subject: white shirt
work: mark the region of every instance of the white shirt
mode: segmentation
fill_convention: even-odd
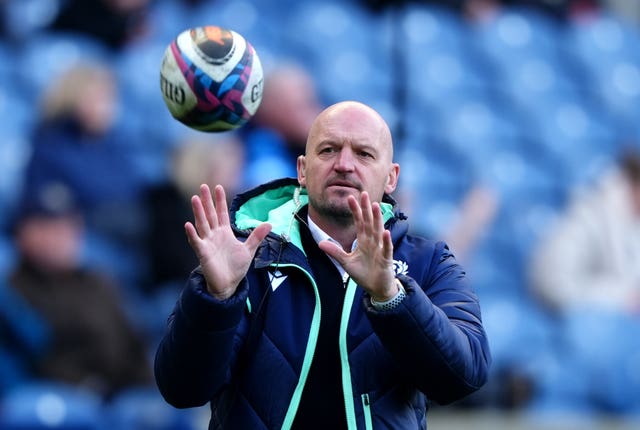
[[[307,216],[307,221],[309,229],[313,238],[319,244],[321,241],[326,240],[330,241],[342,248],[342,246],[339,242],[332,238],[318,226],[313,222],[309,216]],[[349,275],[337,260],[332,257],[328,255],[333,264],[335,265],[339,272],[343,281],[343,286],[347,287],[346,286],[348,281]],[[357,246],[357,239],[352,243],[351,251],[355,250]]]

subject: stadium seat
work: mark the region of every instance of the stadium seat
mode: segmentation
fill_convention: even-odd
[[[603,150],[615,153],[619,144],[620,137],[617,130],[615,120],[610,113],[597,104],[591,102],[581,92],[559,91],[540,99],[527,111],[528,119],[524,124],[530,136],[536,140],[550,152],[565,160],[574,158],[584,151],[590,152]]]
[[[581,72],[585,87],[590,88],[600,102],[627,123],[637,123],[637,114],[640,109],[640,52],[638,48],[640,41],[640,32],[635,25],[614,14],[603,12],[590,20],[574,22],[567,30],[565,37],[561,39],[564,53],[576,66],[576,70]]]
[[[470,43],[475,51],[500,69],[509,68],[514,64],[530,57],[532,54],[539,57],[553,58],[557,53],[557,36],[560,30],[555,21],[543,14],[526,8],[512,8],[506,7],[489,21],[476,24],[470,34]]]
[[[106,420],[110,429],[127,430],[195,430],[198,416],[198,409],[180,410],[172,407],[165,402],[155,387],[141,387],[129,389],[115,397],[106,407]]]
[[[3,2],[3,23],[10,38],[17,41],[23,41],[28,39],[35,33],[42,30],[53,21],[65,0],[7,0]]]
[[[2,411],[0,415],[0,428],[7,430],[45,430],[49,429],[72,430],[99,430],[103,420],[101,400],[93,393],[55,382],[43,381],[35,381],[31,383],[19,385],[5,394],[2,403]]]
[[[441,120],[439,124],[433,124],[442,139],[447,142],[474,162],[477,166],[481,166],[485,160],[498,150],[508,148],[518,143],[521,136],[519,118],[516,113],[495,99],[481,92],[469,91],[449,96],[449,101],[441,105],[436,112]]]
[[[106,47],[90,37],[74,33],[44,31],[33,35],[27,39],[15,66],[20,72],[21,82],[17,83],[24,86],[25,96],[30,102],[35,102],[47,87],[49,83],[66,70],[80,61],[88,61],[109,62],[112,58]]]
[[[460,17],[449,9],[421,4],[408,4],[402,13],[399,28],[389,39],[396,44],[401,56],[398,60],[401,64],[391,67],[396,73],[404,71],[404,76],[395,77],[406,85],[407,105],[413,110],[419,110],[425,107],[437,107],[458,102],[460,93],[489,91],[486,79],[490,73],[485,70],[487,65],[469,49],[470,44],[469,39],[471,33]]]

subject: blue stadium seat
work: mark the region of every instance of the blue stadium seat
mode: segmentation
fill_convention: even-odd
[[[448,102],[441,105],[436,112],[440,120],[437,124],[433,124],[436,133],[440,133],[440,137],[480,166],[498,150],[510,147],[518,143],[522,132],[518,117],[514,111],[510,110],[495,99],[480,92],[465,92],[450,96]]]
[[[305,66],[316,80],[321,99],[328,103],[346,99],[360,100],[366,103],[371,95],[389,97],[392,71],[388,61],[391,54],[384,45],[384,31],[382,31],[380,18],[371,14],[360,5],[352,2],[341,2],[337,1],[321,2],[305,1],[291,7],[287,24],[283,26],[286,46],[290,47],[290,55]]]
[[[401,205],[410,217],[415,228],[431,235],[439,235],[450,225],[458,210],[459,204],[472,182],[472,173],[468,161],[453,148],[440,144],[435,141],[425,141],[422,146],[408,146],[398,151],[396,158],[402,167],[399,188],[399,193],[407,200]]]
[[[533,54],[539,57],[552,58],[557,55],[557,39],[560,29],[555,21],[543,14],[527,8],[513,8],[506,7],[488,22],[483,22],[476,25],[470,35],[470,40],[474,50],[499,69],[510,68],[514,64],[528,58]]]
[[[637,364],[640,353],[640,344],[637,332],[639,328],[637,318],[620,313],[593,309],[577,309],[567,313],[558,323],[557,331],[560,335],[553,360],[547,365],[540,377],[540,387],[530,409],[536,412],[571,412],[588,415],[603,414],[627,417],[637,416],[640,411],[640,375]]]
[[[105,415],[108,424],[107,428],[122,430],[193,430],[197,428],[198,409],[176,409],[166,403],[155,387],[141,387],[129,389],[119,394],[107,405]]]
[[[504,292],[497,295],[493,294],[480,294],[483,321],[488,337],[493,358],[492,373],[496,374],[507,369],[515,369],[520,374],[529,376],[535,383],[544,370],[545,363],[550,359],[554,337],[555,324],[547,313],[533,304],[529,299],[522,296],[518,297]]]
[[[0,416],[0,428],[7,430],[45,430],[49,429],[72,430],[99,430],[103,421],[101,400],[93,393],[62,384],[46,381],[35,381],[31,383],[20,385],[6,393],[2,401],[2,412]]]
[[[640,41],[640,30],[633,24],[614,14],[604,12],[590,20],[576,22],[567,29],[566,36],[562,39],[563,47],[566,57],[575,63],[576,70],[580,72],[585,87],[590,89],[602,104],[625,122],[635,124],[640,107],[640,52],[638,48]]]
[[[487,66],[469,47],[470,31],[459,16],[450,10],[440,7],[421,4],[408,4],[405,9],[399,24],[399,30],[390,39],[400,51],[402,64],[392,66],[392,70],[405,71],[406,75],[395,78],[405,80],[408,109],[420,111],[426,107],[439,108],[446,104],[454,104],[460,100],[460,94],[488,91],[489,86],[487,80],[489,74],[485,70]]]
[[[19,84],[24,85],[25,95],[32,103],[36,101],[51,82],[64,71],[80,61],[88,61],[107,62],[111,61],[112,55],[105,46],[93,39],[84,35],[73,33],[44,31],[39,33],[31,35],[26,41],[20,56],[17,60],[16,66],[20,72],[22,80]]]
[[[609,113],[596,104],[590,102],[582,93],[566,91],[567,92],[557,92],[546,97],[538,99],[528,112],[528,121],[524,123],[530,136],[550,152],[557,155],[560,159],[567,160],[578,157],[587,157],[594,153],[608,152],[615,153],[620,143],[620,139],[614,118]]]
[[[519,60],[504,66],[500,70],[501,81],[499,91],[514,105],[525,112],[536,108],[536,104],[543,99],[551,97],[560,92],[577,92],[580,88],[580,83],[575,79],[573,71],[563,60],[545,55],[537,51],[533,51],[527,56]]]
[[[28,39],[35,33],[42,30],[54,20],[61,7],[65,0],[5,0],[3,3],[4,14],[3,16],[4,20],[3,24],[6,28],[7,34],[10,38],[16,41],[23,41]]]

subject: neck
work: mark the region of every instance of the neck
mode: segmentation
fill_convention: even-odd
[[[353,243],[358,235],[352,219],[332,219],[321,216],[310,208],[309,209],[309,216],[318,227],[332,238],[340,243],[343,249],[347,252],[351,252]]]

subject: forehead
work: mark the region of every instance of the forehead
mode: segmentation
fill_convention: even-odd
[[[320,114],[314,123],[310,132],[308,144],[312,146],[328,142],[336,144],[347,143],[371,146],[380,149],[391,148],[391,137],[385,122],[375,112],[356,107],[347,106],[327,110]]]

